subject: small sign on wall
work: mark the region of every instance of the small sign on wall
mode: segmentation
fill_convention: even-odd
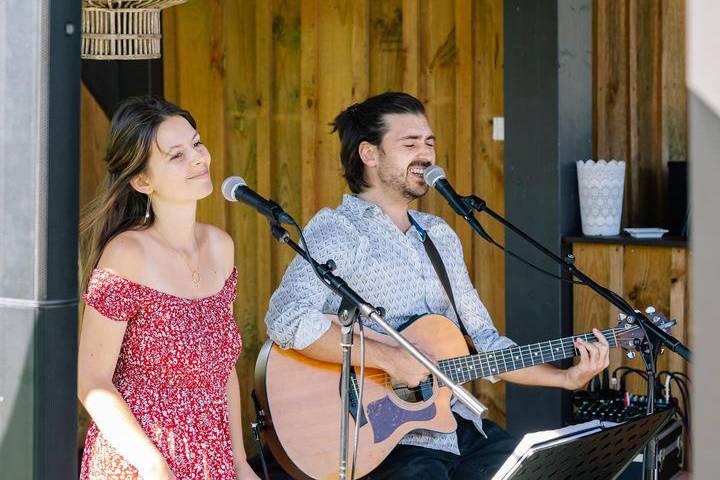
[[[492,139],[498,141],[504,141],[504,117],[493,117],[493,128]]]

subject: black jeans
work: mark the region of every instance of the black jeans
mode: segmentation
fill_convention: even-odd
[[[416,446],[398,445],[379,466],[363,479],[366,480],[377,480],[388,479],[399,480],[406,479],[410,480],[435,479],[473,480],[490,479],[513,451],[518,441],[491,421],[483,420],[483,429],[487,439],[477,430],[472,422],[455,415],[458,425],[457,432],[460,456],[448,452]]]

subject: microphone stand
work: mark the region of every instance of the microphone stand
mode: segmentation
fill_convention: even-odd
[[[433,374],[435,378],[451,389],[453,395],[473,412],[479,416],[483,417],[486,409],[479,401],[464,388],[456,384],[446,375],[429,359],[384,320],[378,308],[367,302],[358,294],[341,278],[331,273],[335,268],[335,263],[330,259],[324,264],[320,264],[312,258],[309,253],[292,240],[289,234],[280,224],[277,218],[273,220],[269,219],[272,235],[278,242],[286,244],[309,263],[325,285],[343,298],[347,305],[352,305],[353,313],[341,313],[342,329],[341,345],[343,350],[343,361],[341,382],[342,388],[341,398],[343,405],[341,421],[341,431],[340,442],[341,448],[339,478],[343,480],[347,478],[348,459],[349,417],[350,412],[349,397],[351,358],[350,350],[352,345],[353,327],[353,322],[360,315],[373,320],[382,327],[385,332],[396,341]],[[358,403],[357,420],[361,418],[360,412],[363,406]]]
[[[645,334],[643,340],[636,345],[641,353],[648,377],[647,394],[647,415],[654,413],[655,389],[655,381],[657,357],[663,346],[677,353],[688,362],[692,362],[692,354],[689,349],[678,340],[659,327],[642,313],[634,308],[618,294],[598,284],[575,266],[575,258],[571,253],[562,258],[550,251],[527,234],[488,207],[485,201],[474,195],[461,197],[467,206],[479,212],[484,212],[509,229],[559,265],[572,277],[575,277],[602,297],[620,310],[630,324],[636,324],[642,328]],[[656,480],[659,474],[656,458],[656,440],[654,435],[646,446],[644,456],[644,479],[649,480]],[[470,212],[465,218],[476,233],[493,244],[497,245],[482,228]],[[654,309],[648,308],[645,313],[654,314]]]

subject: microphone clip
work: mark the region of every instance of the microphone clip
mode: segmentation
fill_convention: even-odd
[[[272,216],[272,221],[269,217],[268,220],[271,225],[275,222],[279,224],[293,224],[294,220],[287,214],[279,204],[269,198],[267,201],[270,207],[270,213]]]
[[[280,222],[276,220],[272,220],[268,219],[268,222],[271,228],[271,232],[273,236],[278,242],[287,244],[291,239],[289,233],[281,226]]]
[[[465,196],[461,197],[464,203],[469,207],[479,212],[485,211],[486,206],[486,202],[482,199],[474,195]]]

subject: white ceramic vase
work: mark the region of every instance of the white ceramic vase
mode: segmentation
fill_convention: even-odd
[[[625,162],[613,160],[609,162],[602,160],[596,162],[592,160],[577,161],[577,170],[582,229],[584,235],[597,236],[619,235],[623,200],[625,169]]]

